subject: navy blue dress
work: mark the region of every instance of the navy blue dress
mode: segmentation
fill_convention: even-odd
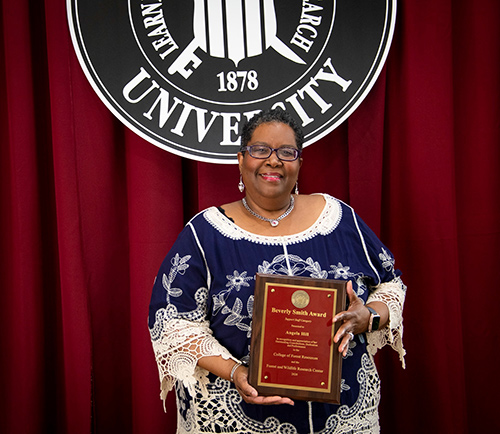
[[[325,208],[313,226],[299,234],[275,237],[256,235],[241,229],[214,207],[201,212],[188,223],[161,265],[152,293],[149,316],[149,326],[162,383],[162,398],[174,386],[177,394],[178,432],[295,433],[378,432],[379,378],[372,358],[368,352],[365,334],[357,335],[351,343],[342,367],[341,405],[296,401],[294,406],[263,406],[246,404],[231,383],[205,371],[195,365],[199,357],[213,354],[248,362],[252,324],[253,296],[256,273],[276,274],[350,280],[357,295],[366,303],[369,294],[388,281],[402,293],[406,291],[391,253],[349,206],[330,196],[324,194]]]

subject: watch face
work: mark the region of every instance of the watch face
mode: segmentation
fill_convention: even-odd
[[[379,315],[375,315],[373,316],[372,327],[372,331],[374,331],[378,330],[380,323],[380,317]]]

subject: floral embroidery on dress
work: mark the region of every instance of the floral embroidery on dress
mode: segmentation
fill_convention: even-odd
[[[333,265],[329,265],[332,270],[329,272],[333,274],[335,279],[341,279],[339,278],[346,279],[346,280],[354,276],[354,274],[350,272],[349,273],[350,267],[348,266],[343,266],[341,262],[338,262],[337,266]]]
[[[240,274],[238,271],[234,270],[233,275],[227,275],[226,278],[228,279],[228,283],[226,285],[229,289],[230,290],[234,289],[239,292],[242,286],[247,287],[249,287],[248,281],[250,281],[254,279],[253,277],[247,277],[247,271],[244,271]]]
[[[352,339],[349,343],[348,349],[346,355],[344,356],[343,357],[344,360],[348,358],[349,357],[353,356],[354,353],[353,353],[352,349],[356,347],[357,343],[353,340]]]
[[[394,271],[394,267],[395,261],[391,254],[389,254],[386,250],[382,248],[382,253],[379,254],[379,258],[382,263],[383,268],[387,271]]]
[[[230,326],[236,326],[240,330],[245,331],[249,339],[251,335],[251,321],[253,312],[253,308],[254,296],[250,296],[247,302],[247,309],[248,315],[242,315],[241,313],[243,309],[243,302],[237,297],[232,308],[225,306],[222,311],[223,314],[229,314],[229,316],[224,320],[224,324]],[[245,324],[245,320],[250,321],[250,324]]]
[[[297,255],[287,255],[281,254],[274,257],[271,262],[264,260],[261,265],[258,266],[258,272],[265,274],[280,274],[298,276],[302,275],[305,273],[309,273],[309,277],[316,278],[326,278],[328,274],[327,270],[322,270],[320,264],[311,258],[303,259]]]
[[[366,292],[367,288],[364,280],[363,273],[353,273],[349,271],[351,267],[345,266],[340,262],[336,265],[330,265],[331,270],[327,273],[334,275],[334,279],[342,279],[347,280],[351,279],[355,281],[357,288],[353,288],[358,296],[362,296]]]
[[[349,385],[346,384],[345,379],[341,379],[341,392],[347,391],[351,389]]]
[[[315,261],[311,258],[310,257],[305,260],[306,265],[308,266],[304,270],[310,272],[310,277],[315,278],[321,279],[325,279],[328,277],[328,273],[326,270],[322,270],[320,265],[319,262]]]
[[[239,272],[236,270],[234,270],[232,275],[225,275],[228,280],[226,284],[227,290],[224,290],[212,296],[213,302],[213,313],[215,314],[221,309],[225,307],[227,299],[230,293],[233,289],[239,292],[242,287],[250,287],[249,282],[255,279],[252,277],[247,277],[247,271]]]
[[[182,290],[179,288],[172,288],[172,284],[178,274],[184,275],[185,271],[190,267],[187,263],[191,257],[189,254],[181,258],[178,253],[172,258],[171,262],[172,266],[168,275],[163,274],[162,284],[167,294],[167,303],[170,303],[170,297],[178,297],[182,295]]]

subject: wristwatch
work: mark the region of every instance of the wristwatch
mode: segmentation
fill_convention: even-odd
[[[374,331],[378,330],[380,323],[380,315],[372,308],[368,306],[364,306],[369,310],[370,314],[370,318],[369,322],[368,329],[367,331],[370,333]]]

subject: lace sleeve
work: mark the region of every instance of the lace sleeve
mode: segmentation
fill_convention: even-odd
[[[182,382],[192,396],[194,396],[194,387],[196,382],[206,396],[207,395],[208,371],[197,365],[199,358],[206,356],[221,356],[225,359],[232,359],[236,361],[225,347],[220,344],[213,336],[208,321],[192,321],[181,319],[174,319],[164,320],[164,309],[159,309],[156,314],[155,327],[150,331],[161,384],[161,399],[165,402],[168,393],[173,387],[176,380]]]
[[[367,302],[379,301],[384,303],[388,306],[389,312],[389,323],[385,328],[371,333],[367,333],[368,347],[368,352],[373,355],[381,348],[388,344],[398,353],[404,369],[405,365],[404,355],[407,353],[403,347],[402,336],[403,338],[403,318],[402,314],[406,291],[406,287],[398,276],[391,281],[383,283],[377,286],[369,296]]]

